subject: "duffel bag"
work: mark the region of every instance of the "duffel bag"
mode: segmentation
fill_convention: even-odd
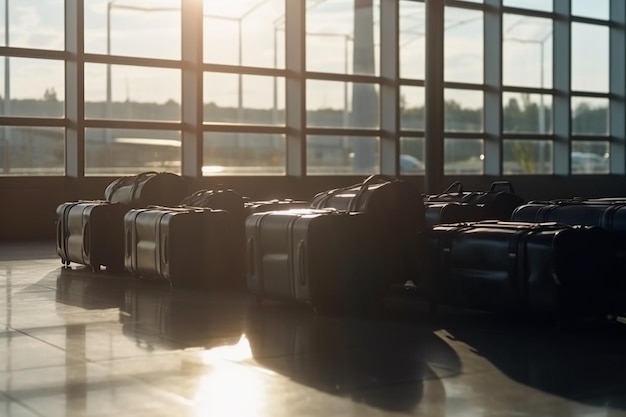
[[[179,204],[180,200],[187,195],[187,188],[186,183],[183,177],[173,173],[148,171],[132,176],[120,177],[109,184],[106,188],[104,194],[106,200],[113,202],[129,204],[135,207],[146,207],[149,205],[155,205],[170,206]]]

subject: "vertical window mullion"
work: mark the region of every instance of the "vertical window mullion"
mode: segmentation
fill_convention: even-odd
[[[380,169],[381,173],[394,176],[399,174],[399,163],[400,145],[399,140],[400,120],[399,113],[400,109],[399,101],[399,0],[382,0],[380,4],[381,22],[380,28],[381,44],[380,52],[381,68],[381,77],[382,81],[380,89],[381,129],[380,160]]]
[[[65,40],[68,57],[65,63],[65,112],[68,123],[65,134],[66,141],[65,146],[65,175],[71,177],[83,177],[85,173],[85,150],[84,117],[84,15],[83,11],[84,5],[82,0],[65,2]]]
[[[554,3],[555,12],[554,31],[553,39],[554,43],[553,50],[553,82],[555,93],[553,104],[554,121],[553,126],[555,140],[553,149],[554,167],[554,173],[558,175],[569,175],[570,171],[571,129],[571,25],[570,13],[571,9],[571,0],[559,0]]]
[[[202,2],[182,1],[181,6],[181,30],[182,48],[181,52],[183,65],[182,70],[182,116],[183,126],[182,139],[181,172],[183,176],[198,177],[202,175],[203,155],[203,47],[202,43],[203,35],[203,7]]]
[[[484,64],[485,78],[484,111],[483,110],[485,137],[484,151],[485,157],[485,175],[500,176],[502,172],[502,120],[502,20],[501,6],[503,0],[485,0],[486,5],[493,6],[485,11],[484,38]]]
[[[626,21],[626,3],[621,1],[610,1],[610,17],[612,25],[610,29],[610,62],[609,67],[610,77],[609,86],[611,99],[609,104],[610,110],[610,174],[626,174],[626,124],[624,118],[626,111],[626,80],[624,75],[626,71],[626,33],[625,29]]]
[[[426,49],[425,98],[425,192],[433,194],[443,189],[444,169],[444,72],[444,2],[439,0],[426,0]]]
[[[286,124],[287,128],[286,143],[287,150],[286,161],[286,170],[288,176],[302,177],[306,175],[306,81],[305,77],[306,65],[306,18],[305,14],[306,8],[306,1],[299,1],[285,0],[285,28],[286,52],[285,50],[287,76],[286,85]]]

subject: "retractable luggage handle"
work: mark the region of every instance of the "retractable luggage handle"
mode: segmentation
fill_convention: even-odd
[[[505,188],[507,193],[508,192],[512,194],[516,194],[515,193],[512,183],[508,181],[493,181],[488,191],[489,193],[493,193],[497,192],[497,188]]]
[[[360,187],[355,196],[350,202],[347,207],[347,211],[350,212],[357,211],[358,203],[362,196],[368,189],[371,184],[379,182],[382,183],[387,183],[399,181],[398,179],[386,175],[380,174],[374,174],[365,179],[360,185]]]

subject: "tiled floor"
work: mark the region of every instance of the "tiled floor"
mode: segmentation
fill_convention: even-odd
[[[445,312],[436,317],[429,316],[409,298],[389,298],[387,313],[375,318],[338,318],[315,316],[306,309],[280,304],[257,304],[249,295],[175,290],[157,283],[137,282],[127,276],[95,275],[75,265],[72,270],[63,269],[51,243],[1,243],[0,248],[0,396],[0,416],[168,416],[272,416],[373,416],[396,415],[452,416],[626,416],[626,328],[606,330],[560,330],[551,325],[525,324],[486,315]]]

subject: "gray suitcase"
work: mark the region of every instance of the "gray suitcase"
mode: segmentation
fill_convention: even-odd
[[[231,215],[227,211],[204,208],[164,207],[152,207],[144,209],[132,209],[124,216],[125,240],[124,267],[135,275],[166,280],[174,287],[185,288],[197,288],[232,287],[237,286],[236,243],[236,236]]]
[[[333,312],[366,309],[374,306],[386,292],[387,286],[371,234],[371,222],[364,213],[350,213],[331,210],[295,209],[250,214],[245,222],[248,260],[247,284],[249,289],[260,298],[271,298],[291,300],[312,305],[316,310]]]

